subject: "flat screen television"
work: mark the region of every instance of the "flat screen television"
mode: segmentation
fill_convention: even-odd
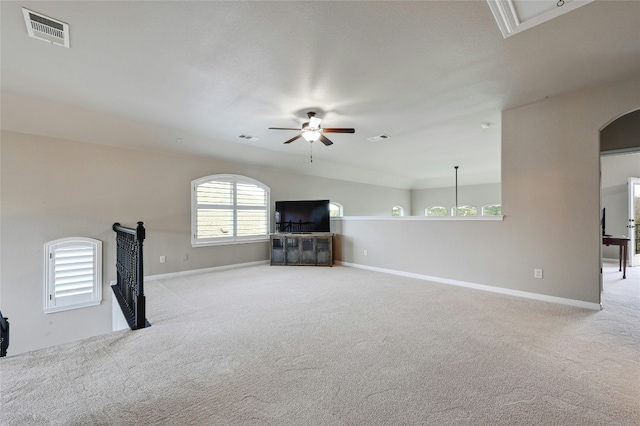
[[[330,232],[330,217],[329,200],[300,200],[298,201],[276,201],[275,206],[275,231],[279,233],[323,233]]]
[[[602,231],[602,236],[604,237],[608,237],[612,236],[608,234],[606,232],[606,208],[603,208],[602,211],[601,225]]]

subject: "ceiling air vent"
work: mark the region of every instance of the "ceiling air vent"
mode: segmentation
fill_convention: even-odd
[[[69,48],[69,25],[65,23],[27,9],[26,8],[22,8],[27,29],[29,36],[44,41]]]
[[[242,134],[238,136],[238,138],[251,141],[253,142],[259,140],[259,138],[257,137],[244,134]]]
[[[381,134],[379,135],[367,138],[367,140],[373,142],[382,140],[391,138],[390,137],[390,136],[386,134]]]

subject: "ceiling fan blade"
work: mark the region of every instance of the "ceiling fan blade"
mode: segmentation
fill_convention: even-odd
[[[284,144],[288,144],[296,140],[301,137],[302,137],[302,134],[300,134],[294,137],[289,140],[285,141]],[[298,130],[300,129],[295,129]]]
[[[284,130],[291,130],[300,131],[300,128],[285,128],[275,127],[271,127],[267,129]]]
[[[355,133],[355,129],[351,128],[322,128],[322,131],[328,133]]]
[[[319,140],[327,146],[332,145],[333,143],[332,141],[327,138],[323,135],[320,135]]]

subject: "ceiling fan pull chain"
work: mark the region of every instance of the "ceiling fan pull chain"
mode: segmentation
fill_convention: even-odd
[[[310,143],[310,162],[313,163],[313,154],[312,150],[313,146],[313,143]]]

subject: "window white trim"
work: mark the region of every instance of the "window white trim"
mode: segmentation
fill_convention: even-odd
[[[501,204],[499,203],[495,203],[493,204],[489,204],[482,206],[481,211],[481,216],[496,216],[494,215],[488,215],[486,211],[487,209],[492,207],[496,207],[496,206],[500,208],[500,213],[498,214],[501,214]]]
[[[477,216],[477,207],[470,205],[459,205],[451,208],[451,216],[458,217],[463,216],[470,217]],[[464,214],[458,214],[462,211],[463,212],[467,210],[475,213],[466,215]]]
[[[392,207],[392,211],[391,216],[394,217],[403,217],[404,215],[404,208],[401,206],[397,205],[397,206]],[[398,214],[393,214],[396,212],[398,212]]]
[[[230,174],[218,174],[203,177],[192,181],[191,192],[191,242],[193,247],[256,242],[269,240],[270,218],[270,188],[261,182],[245,176]],[[244,235],[242,230],[238,226],[241,222],[238,217],[241,212],[246,214],[257,213],[260,220],[264,221],[257,233]],[[205,215],[209,214],[211,221],[215,220],[217,230],[220,222],[226,222],[225,226],[219,226],[220,235],[215,235],[211,231],[207,237],[205,232],[198,229],[199,225],[199,214]],[[242,186],[246,187],[249,203],[241,204],[238,196],[243,194],[238,190]],[[263,199],[256,203],[252,198],[250,192],[257,189]],[[206,203],[198,202],[199,189],[203,198],[210,197],[210,202]],[[224,215],[214,217],[216,213]]]
[[[430,217],[439,217],[448,216],[449,214],[448,210],[446,207],[439,205],[435,205],[425,208],[425,216]],[[431,213],[433,209],[440,209],[444,210],[445,215],[439,215],[429,214]]]
[[[332,218],[337,217],[341,217],[345,214],[344,213],[343,205],[339,203],[331,201],[330,204],[330,217]],[[333,211],[337,211],[337,215],[331,215],[331,211],[332,213]]]
[[[80,237],[69,237],[45,243],[44,248],[45,261],[44,268],[44,313],[51,313],[91,306],[98,305],[102,302],[102,242],[95,239]]]

